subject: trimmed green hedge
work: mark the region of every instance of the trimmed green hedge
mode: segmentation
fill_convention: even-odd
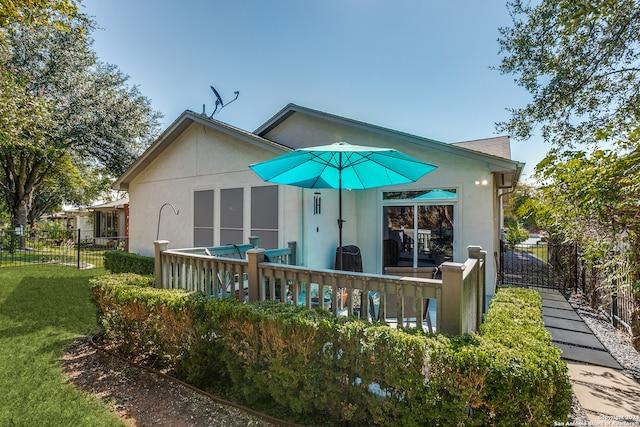
[[[107,342],[122,354],[153,366],[172,370],[179,377],[202,388],[223,384],[247,404],[278,403],[303,416],[323,418],[333,424],[366,425],[430,425],[507,426],[520,425],[545,426],[568,420],[571,392],[565,365],[542,324],[540,295],[533,290],[503,289],[495,296],[479,333],[455,337],[422,334],[333,316],[324,310],[311,310],[275,302],[242,303],[231,299],[209,300],[200,294],[132,286],[131,276],[122,277],[122,284],[115,284],[113,275],[92,279],[92,291],[100,310],[100,318]]]
[[[154,258],[116,250],[104,251],[104,267],[112,273],[133,273],[143,275],[154,275]]]

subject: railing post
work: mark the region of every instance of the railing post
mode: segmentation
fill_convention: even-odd
[[[252,246],[254,249],[258,248],[259,242],[259,236],[250,236],[249,238],[249,242]]]
[[[477,307],[476,314],[477,312],[476,327],[478,327],[482,322],[484,312],[485,314],[486,288],[486,260],[487,252],[482,250],[482,246],[476,246],[470,245],[468,248],[469,258],[478,260],[477,278]]]
[[[483,319],[483,315],[486,313],[487,309],[486,305],[487,279],[486,267],[487,251],[480,251],[480,258],[481,262],[480,275],[481,282],[479,286],[480,286],[480,290],[482,295],[481,305],[481,309],[479,312],[479,324],[481,324]]]
[[[248,264],[248,269],[247,273],[248,279],[248,293],[249,301],[258,301],[260,297],[259,264],[264,261],[265,255],[265,249],[251,249],[246,252]]]
[[[442,314],[441,333],[448,334],[458,335],[462,334],[463,316],[463,273],[465,268],[464,264],[449,262],[444,262],[440,267],[442,274],[442,302],[438,301],[438,304],[443,304]]]
[[[168,249],[169,241],[167,240],[158,240],[154,242],[155,251],[154,256],[154,287],[159,288],[164,288],[164,284],[162,282],[163,275],[162,272],[163,268],[162,263],[162,252]]]
[[[291,253],[289,260],[289,264],[292,265],[297,265],[296,258],[297,245],[296,241],[289,241],[288,244],[288,248],[290,249]]]

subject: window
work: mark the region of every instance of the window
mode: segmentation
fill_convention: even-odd
[[[208,246],[214,246],[214,190],[208,190],[206,191],[194,191],[194,234],[193,239],[195,247]]]
[[[214,215],[218,213],[215,209],[219,209],[219,217],[220,245],[247,243],[248,234],[259,236],[260,247],[270,249],[278,247],[278,229],[279,225],[278,216],[278,186],[261,186],[251,188],[251,215],[250,224],[244,224],[244,188],[221,189],[219,195],[219,203],[214,203],[215,190],[194,191],[194,222],[193,241],[195,247],[211,246],[215,244],[215,225]]]
[[[455,189],[443,190],[432,190],[393,192],[383,192],[383,266],[407,266],[411,267],[436,266],[447,260],[451,260],[453,256],[454,244],[454,209],[457,194]]]
[[[278,186],[261,186],[251,188],[251,235],[259,236],[259,246],[266,249],[278,248]]]
[[[109,211],[99,211],[96,216],[97,220],[97,224],[96,229],[98,233],[97,237],[117,237],[118,233],[118,212],[114,210]]]
[[[243,216],[243,188],[236,188],[234,189],[222,189],[220,193],[220,245],[244,243]]]

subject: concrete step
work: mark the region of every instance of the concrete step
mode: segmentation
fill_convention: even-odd
[[[614,358],[607,352],[568,344],[558,343],[553,344],[561,349],[562,353],[561,357],[565,360],[573,361],[612,368],[621,370],[622,368]]]
[[[553,317],[543,316],[543,320],[545,327],[552,328],[562,329],[579,332],[592,334],[592,332],[588,326],[582,321]]]
[[[605,347],[600,342],[592,333],[588,333],[573,331],[569,331],[565,329],[559,329],[546,326],[546,329],[551,333],[554,343],[562,343],[590,348],[599,350],[606,351]]]
[[[583,321],[580,317],[573,309],[569,310],[555,308],[547,307],[543,307],[543,316],[553,317],[572,320]]]
[[[572,383],[573,390],[581,404],[586,410],[600,414],[608,415],[616,418],[607,421],[602,417],[597,417],[602,424],[593,424],[596,425],[608,425],[612,426],[621,425],[638,425],[639,420],[636,416],[640,415],[640,395],[630,395],[621,391],[609,389],[605,390],[578,383]]]
[[[540,290],[539,293],[540,293],[544,303],[545,300],[549,300],[564,301],[566,302],[566,298],[558,291],[551,290],[547,291],[543,290]]]
[[[630,376],[621,371],[605,367],[588,365],[572,362],[567,362],[568,372],[570,380],[593,385],[619,390],[623,392],[636,394],[640,397],[640,384]]]
[[[573,311],[573,309],[571,305],[565,300],[566,301],[553,300],[547,299],[542,302],[543,307],[560,309]]]

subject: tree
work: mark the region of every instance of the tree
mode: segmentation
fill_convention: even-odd
[[[78,7],[75,0],[0,0],[0,28],[4,29],[14,24],[19,23],[30,25],[39,25],[53,23],[57,14],[61,14],[65,16],[71,15],[77,11]]]
[[[634,345],[640,349],[640,204],[640,56],[640,0],[543,0],[534,4],[520,0],[512,0],[507,3],[513,22],[511,28],[501,28],[499,41],[504,57],[499,68],[502,73],[513,75],[516,82],[532,95],[532,100],[525,107],[512,109],[512,119],[497,126],[519,139],[529,139],[538,126],[545,141],[552,143],[553,148],[537,167],[536,174],[541,186],[536,195],[536,203],[523,204],[519,209],[531,215],[549,231],[555,240],[580,242],[583,261],[603,272],[605,285],[613,292],[622,274],[635,293],[635,317],[631,323]]]
[[[514,0],[507,3],[513,22],[510,28],[501,28],[499,41],[504,57],[499,68],[501,73],[514,75],[515,82],[531,93],[533,99],[526,107],[511,109],[512,119],[497,126],[518,139],[529,139],[538,125],[544,139],[560,147],[572,147],[580,143],[593,144],[607,141],[629,149],[637,149],[640,133],[640,0],[543,0],[535,6],[520,0]]]
[[[530,237],[527,231],[524,227],[521,222],[517,221],[507,221],[506,228],[505,239],[510,246],[513,247],[525,241]]]
[[[114,66],[99,62],[91,48],[91,42],[88,36],[95,24],[85,16],[77,14],[70,18],[60,17],[67,29],[61,30],[57,25],[15,25],[7,29],[6,43],[1,70],[4,78],[0,87],[0,155],[2,159],[1,184],[6,202],[11,210],[17,224],[26,224],[33,205],[34,191],[55,173],[60,174],[61,162],[72,162],[78,169],[87,171],[98,170],[116,176],[122,173],[157,133],[159,113],[153,111],[147,98],[143,97],[135,86],[127,86],[127,77]]]
[[[512,193],[509,194],[509,202],[504,211],[505,222],[511,221],[520,222],[524,228],[530,231],[535,231],[540,229],[535,213],[535,209],[531,209],[531,204],[535,202],[535,196],[537,192],[537,188],[531,185],[520,182]]]
[[[49,175],[33,190],[31,207],[28,218],[28,223],[32,225],[39,220],[42,215],[62,209],[62,204],[77,206],[85,206],[89,205],[98,198],[107,198],[109,195],[107,190],[112,181],[109,175],[103,174],[98,170],[92,170],[79,164],[74,164],[69,157],[63,157]]]

